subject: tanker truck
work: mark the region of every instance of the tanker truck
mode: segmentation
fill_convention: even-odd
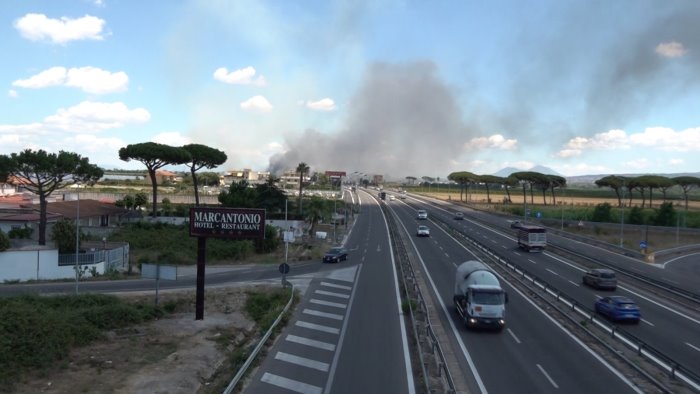
[[[489,328],[501,331],[505,324],[505,305],[508,299],[507,294],[501,287],[496,275],[485,265],[478,261],[471,260],[463,263],[457,267],[454,295],[453,301],[457,312],[463,321],[467,328]]]

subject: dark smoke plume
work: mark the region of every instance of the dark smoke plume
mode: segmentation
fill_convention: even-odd
[[[300,135],[286,136],[286,153],[273,156],[270,160],[269,170],[276,174],[288,169],[294,169],[302,161],[308,164],[313,171],[337,170],[373,174],[392,175],[398,178],[409,176],[444,176],[449,172],[450,162],[461,155],[465,141],[477,136],[466,127],[451,91],[436,75],[436,67],[430,61],[404,65],[384,64],[371,65],[359,90],[349,104],[349,116],[347,127],[335,133],[324,133],[310,129]]]

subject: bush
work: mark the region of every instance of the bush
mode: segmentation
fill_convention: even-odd
[[[612,213],[611,215],[612,208],[610,204],[606,202],[606,203],[597,204],[593,212],[592,218],[591,220],[595,222],[612,222]]]
[[[14,228],[9,231],[7,235],[12,239],[30,239],[33,232],[33,229],[26,226],[26,225],[22,228]]]
[[[676,226],[677,214],[671,202],[666,202],[661,204],[660,208],[657,210],[653,220],[654,224],[658,226]]]
[[[645,220],[644,219],[644,214],[642,209],[636,206],[631,208],[629,215],[629,224],[635,224],[639,225],[644,224]]]
[[[285,289],[278,289],[270,292],[248,292],[245,307],[246,314],[253,320],[254,320],[262,332],[266,332],[270,328],[272,324],[279,315],[288,301],[290,296],[289,290]]]
[[[10,248],[10,240],[8,236],[1,230],[0,231],[0,251],[4,251]]]

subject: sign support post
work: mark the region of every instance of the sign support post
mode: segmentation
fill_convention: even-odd
[[[206,237],[200,237],[197,238],[197,267],[196,290],[196,313],[195,320],[203,320],[204,310],[204,296],[205,274],[206,248]]]

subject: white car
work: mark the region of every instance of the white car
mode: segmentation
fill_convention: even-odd
[[[389,196],[390,201],[394,201],[395,200],[395,196],[394,195],[390,195],[390,198]]]
[[[428,216],[427,211],[423,210],[418,210],[417,213],[417,219],[422,220],[427,220]]]
[[[427,226],[423,225],[419,225],[417,229],[417,236],[420,237],[429,237],[430,235],[430,230]]]

